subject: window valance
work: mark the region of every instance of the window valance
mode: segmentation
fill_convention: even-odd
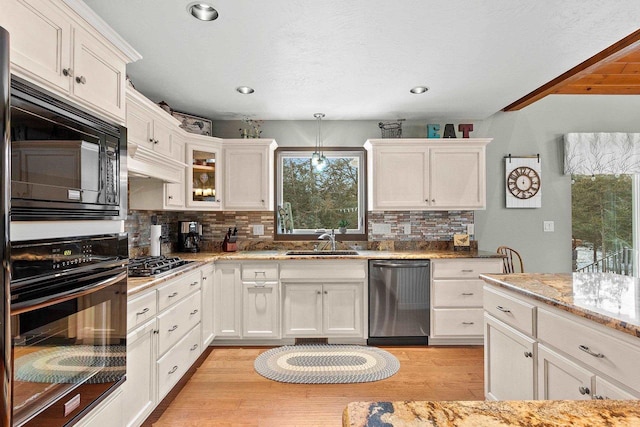
[[[564,173],[578,175],[619,174],[640,174],[640,133],[565,133]]]

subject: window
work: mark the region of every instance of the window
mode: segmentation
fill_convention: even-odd
[[[608,272],[632,276],[634,272],[635,257],[634,220],[638,175],[615,175],[605,174],[601,175],[572,175],[572,221],[573,271],[584,272]]]
[[[334,229],[338,235],[345,231],[348,240],[366,240],[365,165],[365,149],[351,148],[347,149],[333,148],[323,150],[327,160],[326,168],[319,170],[312,163],[311,156],[313,148],[284,148],[276,150],[276,240],[294,240],[317,239],[317,234]]]

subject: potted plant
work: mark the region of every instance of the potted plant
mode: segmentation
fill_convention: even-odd
[[[339,231],[341,234],[345,234],[347,231],[347,226],[350,224],[345,219],[341,219],[338,225]]]

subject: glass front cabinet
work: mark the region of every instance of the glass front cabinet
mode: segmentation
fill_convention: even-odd
[[[186,160],[188,167],[186,187],[186,206],[213,209],[220,209],[222,204],[221,166],[222,154],[222,140],[217,138],[192,136],[187,143]]]

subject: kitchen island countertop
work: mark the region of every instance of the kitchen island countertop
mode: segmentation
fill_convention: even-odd
[[[343,412],[343,427],[414,426],[452,427],[559,426],[587,427],[606,426],[640,426],[640,401],[610,400],[558,401],[417,401],[395,402],[350,402]]]

